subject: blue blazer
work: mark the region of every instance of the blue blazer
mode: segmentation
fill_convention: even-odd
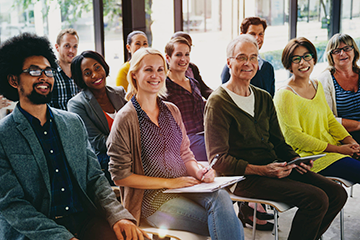
[[[72,234],[49,218],[52,198],[50,181],[47,162],[41,146],[29,122],[16,106],[12,113],[0,121],[0,239],[16,239],[57,240],[61,239],[68,240],[72,238]],[[80,196],[87,211],[93,211],[105,217],[111,226],[120,219],[127,219],[135,221],[133,217],[117,200],[107,180],[101,170],[96,157],[90,145],[84,125],[81,119],[78,115],[57,109],[51,108],[71,173],[80,189]]]
[[[67,107],[69,111],[77,114],[81,117],[85,124],[88,134],[90,142],[93,147],[95,151],[96,155],[107,152],[106,141],[108,136],[110,132],[107,120],[105,115],[100,105],[92,93],[89,89],[85,89],[69,100]],[[109,86],[106,86],[106,91],[109,98],[114,107],[117,112],[126,104],[125,95],[125,91],[123,87],[119,87],[113,88]]]

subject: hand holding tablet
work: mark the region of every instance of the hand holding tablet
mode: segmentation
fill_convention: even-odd
[[[298,158],[289,162],[288,161],[288,165],[293,164],[300,165],[300,163],[305,163],[305,164],[310,162],[311,160],[315,160],[322,157],[326,156],[326,154],[317,154],[319,155],[314,155],[303,157]]]

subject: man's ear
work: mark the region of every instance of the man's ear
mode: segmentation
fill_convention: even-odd
[[[18,77],[13,75],[8,75],[7,78],[10,85],[15,88],[18,88]]]
[[[55,47],[57,51],[58,53],[59,51],[59,47],[60,47],[56,42]]]

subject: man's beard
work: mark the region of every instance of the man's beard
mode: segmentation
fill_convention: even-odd
[[[36,84],[35,84],[32,91],[27,97],[32,103],[37,104],[37,105],[50,103],[52,96],[52,92],[53,91],[49,92],[49,94],[45,95],[37,93],[35,89],[36,88]],[[21,91],[24,93],[24,91],[21,87],[20,90]],[[49,88],[51,89],[52,85],[49,84]]]
[[[32,103],[37,104],[45,104],[50,103],[52,96],[52,91],[47,94],[48,95],[43,95],[36,92],[35,89],[34,89],[28,97],[28,98]]]

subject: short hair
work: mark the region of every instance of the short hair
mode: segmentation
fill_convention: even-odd
[[[59,46],[61,43],[62,37],[66,34],[68,34],[76,36],[79,41],[79,37],[78,34],[76,30],[71,28],[68,28],[66,29],[61,30],[57,36],[56,42]]]
[[[291,58],[293,57],[295,49],[300,46],[302,46],[306,48],[312,55],[314,60],[314,64],[318,63],[317,62],[317,52],[315,47],[307,38],[303,37],[299,37],[297,38],[291,39],[285,47],[282,53],[282,63],[285,68],[286,69],[291,71],[291,65],[292,63]]]
[[[175,48],[175,44],[178,43],[184,44],[188,46],[189,47],[189,51],[191,51],[191,46],[189,42],[188,42],[186,38],[182,37],[179,36],[179,37],[172,38],[166,45],[165,48],[165,53],[169,56],[171,57],[173,53]]]
[[[329,66],[328,68],[332,74],[334,74],[336,70],[334,64],[334,62],[332,56],[331,51],[339,47],[341,43],[343,43],[354,48],[354,53],[355,55],[352,64],[353,71],[356,73],[360,73],[360,68],[357,64],[360,55],[358,46],[354,40],[350,35],[338,33],[338,34],[333,35],[329,41],[328,42],[326,49],[326,54]]]
[[[239,43],[248,42],[254,44],[258,52],[259,49],[258,46],[256,39],[251,35],[249,34],[241,34],[232,40],[228,45],[226,50],[227,58],[233,57],[234,52],[236,47]]]
[[[187,33],[182,31],[178,31],[176,32],[172,35],[171,39],[173,39],[177,37],[182,37],[186,39],[191,46],[193,46],[192,44],[192,40],[191,36]]]
[[[132,76],[132,74],[138,72],[140,67],[140,65],[145,56],[150,55],[157,55],[161,57],[163,61],[164,69],[165,74],[167,71],[167,66],[166,61],[164,57],[161,53],[161,52],[153,48],[141,48],[134,53],[133,57],[130,62],[130,67],[127,75],[127,79],[129,83],[129,85],[127,93],[125,98],[129,101],[138,91],[138,86],[135,79]],[[166,86],[164,82],[164,85],[162,89],[161,88],[158,95],[161,97],[166,97]]]
[[[46,58],[49,62],[51,67],[57,69],[56,58],[49,41],[46,37],[40,37],[34,34],[30,33],[23,33],[13,37],[4,42],[0,47],[0,94],[4,95],[8,99],[14,101],[18,101],[19,99],[18,90],[10,85],[8,80],[11,75],[19,77],[23,70],[23,65],[25,61],[28,57],[37,56],[42,56]]]
[[[244,18],[241,24],[240,28],[240,32],[244,34],[246,34],[250,25],[262,25],[264,30],[265,31],[267,27],[267,23],[265,19],[258,17],[246,17],[248,18]]]
[[[87,87],[83,79],[83,76],[81,68],[81,64],[84,58],[91,58],[97,61],[104,69],[106,73],[106,78],[109,74],[109,67],[107,63],[105,61],[102,55],[94,51],[92,51],[88,50],[83,52],[79,55],[74,58],[71,63],[71,71],[72,77],[77,86],[82,89],[86,89]]]

